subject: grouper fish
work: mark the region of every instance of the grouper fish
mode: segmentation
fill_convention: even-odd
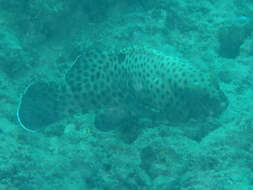
[[[27,87],[22,95],[17,111],[17,117],[20,124],[23,128],[29,131],[35,131],[40,130],[58,121],[77,113],[86,113],[92,111],[104,110],[96,116],[102,115],[105,118],[113,120],[109,113],[121,115],[119,121],[130,120],[129,114],[135,118],[142,117],[160,118],[173,122],[185,122],[191,119],[197,120],[201,118],[213,117],[217,117],[227,108],[228,102],[227,98],[221,90],[217,81],[212,75],[199,69],[196,65],[188,63],[184,60],[179,59],[165,54],[151,48],[137,47],[133,47],[111,52],[106,52],[94,49],[87,51],[80,55],[65,75],[63,80],[58,81],[37,81]]]

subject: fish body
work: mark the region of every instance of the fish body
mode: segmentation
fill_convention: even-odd
[[[52,82],[48,83],[42,82],[33,84],[28,87],[22,96],[20,105],[17,113],[20,123],[30,129],[35,130],[40,126],[43,127],[69,115],[80,112],[85,113],[91,110],[98,110],[116,107],[120,107],[133,115],[140,116],[155,114],[174,122],[183,122],[192,119],[207,117],[211,115],[218,116],[226,109],[228,102],[226,97],[219,87],[218,83],[207,73],[203,72],[194,65],[170,56],[167,56],[155,50],[148,48],[142,48],[134,47],[107,53],[96,50],[87,51],[78,58],[66,74],[64,80],[60,83]],[[51,116],[45,124],[36,121],[39,115]],[[40,108],[43,101],[48,102],[49,106]],[[41,90],[44,94],[43,96],[39,95]],[[29,118],[33,118],[33,122],[29,122]],[[36,115],[34,115],[33,109],[36,109]],[[46,97],[46,101],[42,99]]]

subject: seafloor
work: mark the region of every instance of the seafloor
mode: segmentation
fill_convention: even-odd
[[[0,190],[194,190],[253,190],[253,23],[253,0],[248,0],[191,0],[137,0],[46,0],[0,0]],[[30,133],[19,127],[16,117],[16,111],[20,96],[27,85],[36,80],[45,79],[56,80],[61,77],[78,55],[86,49],[95,46],[106,50],[127,47],[135,45],[146,45],[176,57],[181,57],[200,67],[207,68],[216,77],[229,100],[229,108],[217,119],[211,119],[203,123],[193,122],[178,125],[158,124],[154,126],[147,121],[143,121],[144,129],[128,130],[123,133],[98,131],[93,125],[93,115],[77,115],[60,122],[43,132]]]

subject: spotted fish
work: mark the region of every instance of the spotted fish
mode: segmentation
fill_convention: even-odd
[[[115,108],[125,110],[122,112],[139,117],[156,115],[173,122],[182,122],[192,119],[197,119],[212,116],[219,116],[226,108],[228,104],[228,100],[213,77],[207,73],[202,71],[195,66],[177,58],[165,55],[153,49],[133,47],[112,52],[102,52],[98,50],[91,50],[84,53],[78,58],[66,74],[63,81],[57,82],[51,82],[39,81],[30,85],[25,91],[22,96],[18,107],[17,114],[18,119],[22,127],[31,131],[37,130],[45,127],[70,115],[77,113],[86,113],[91,110],[103,110]]]

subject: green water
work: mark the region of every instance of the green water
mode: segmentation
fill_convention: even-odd
[[[146,1],[140,0],[86,0],[82,1],[72,0],[65,1],[55,0],[42,1],[38,0],[30,1],[0,0],[0,190],[125,190],[253,190],[253,65],[253,18],[252,14],[253,2],[249,0],[218,1],[206,0],[201,1],[171,0]],[[124,100],[117,98],[109,99],[104,103],[96,103],[86,107],[82,106],[93,102],[83,99],[75,102],[83,92],[70,83],[72,102],[59,98],[56,88],[62,88],[62,82],[69,75],[68,81],[80,81],[79,76],[70,72],[80,60],[80,56],[93,49],[100,52],[117,52],[133,46],[146,47],[191,65],[213,81],[207,88],[200,88],[197,83],[188,87],[195,91],[182,97],[171,109],[161,110],[151,104],[155,99],[144,91],[145,84],[128,76],[127,71],[116,88],[124,89],[120,96],[127,96]],[[214,86],[218,88],[226,102],[208,102],[203,97]],[[162,83],[154,72],[149,81],[159,90]],[[126,64],[125,55],[115,53],[116,57]],[[179,107],[186,99],[190,104]],[[155,62],[148,66],[155,67],[161,62]],[[109,79],[101,83],[107,87]],[[74,109],[65,110],[65,104]],[[188,119],[171,119],[175,116]],[[175,88],[168,88],[176,95]],[[85,65],[81,71],[85,74],[86,69]],[[107,76],[115,76],[112,72]],[[191,110],[199,110],[193,114]]]

